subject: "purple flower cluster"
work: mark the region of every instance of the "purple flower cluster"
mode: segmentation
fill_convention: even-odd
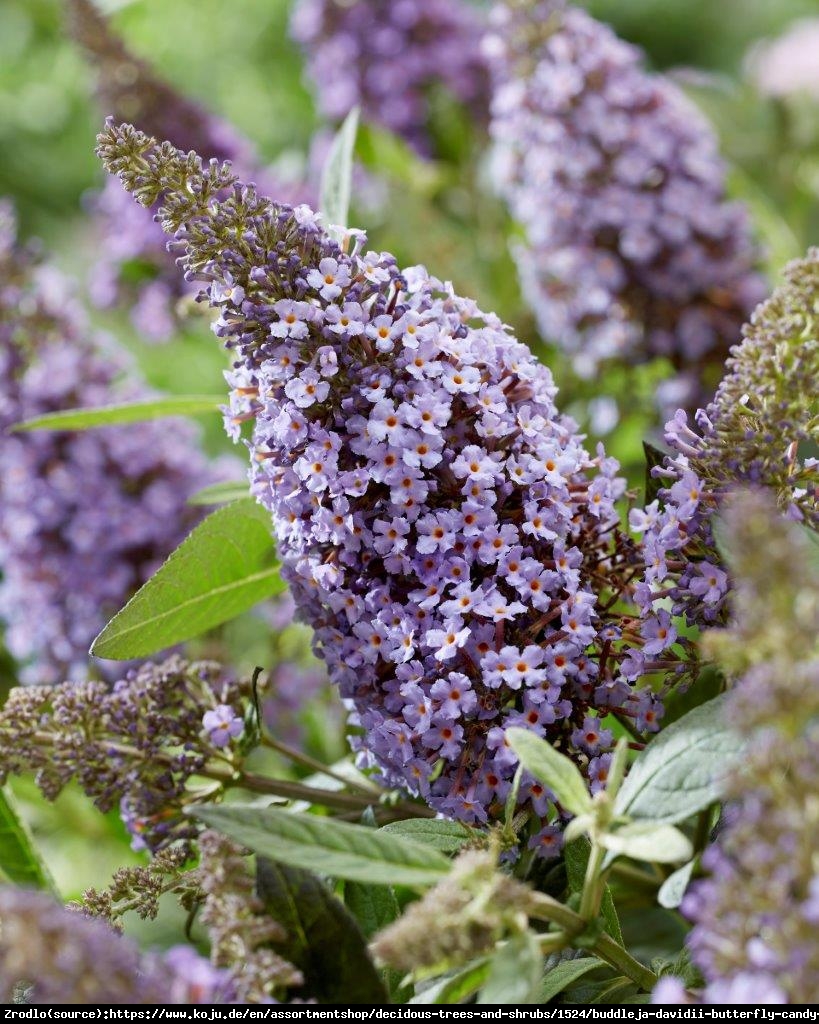
[[[233,1001],[234,994],[228,973],[214,968],[189,947],[177,947],[162,955],[142,954],[134,943],[113,931],[107,924],[59,906],[45,894],[8,887],[0,887],[0,999],[7,1004],[18,1001],[65,1004],[105,1003],[122,1004],[208,1003]]]
[[[298,0],[291,23],[291,33],[306,51],[308,73],[314,87],[321,112],[332,121],[340,121],[358,104],[365,119],[384,125],[424,153],[429,147],[428,129],[430,90],[443,86],[484,120],[488,103],[486,67],[480,53],[481,22],[478,14],[463,0],[397,0],[387,5],[374,0]]]
[[[819,300],[819,250],[812,250],[805,259],[795,261],[785,269],[785,281],[754,313],[741,344],[732,349],[724,377],[709,408],[696,413],[697,433],[682,410],[666,425],[666,440],[672,452],[653,473],[663,482],[658,498],[644,508],[631,511],[630,525],[644,536],[645,571],[634,595],[643,615],[642,632],[644,643],[622,667],[627,679],[636,679],[645,671],[664,667],[662,660],[679,640],[670,615],[684,615],[691,626],[722,622],[730,581],[715,544],[711,522],[726,493],[742,483],[767,489],[787,516],[819,531],[819,460],[806,454],[819,440],[816,394],[805,382],[819,379],[819,336],[816,311]]]
[[[14,775],[33,774],[42,793],[53,801],[68,783],[75,780],[103,813],[118,805],[137,848],[157,849],[172,841],[197,834],[180,810],[184,804],[219,797],[254,740],[253,730],[244,726],[252,707],[250,681],[231,676],[210,662],[187,663],[175,655],[162,664],[147,663],[110,686],[101,682],[13,688],[0,714],[0,784]],[[212,780],[203,789],[188,786],[192,775]]]
[[[69,31],[96,70],[96,90],[99,103],[106,114],[131,121],[186,150],[192,149],[220,160],[231,160],[277,195],[292,190],[292,198],[310,198],[304,186],[286,186],[262,169],[253,145],[226,123],[164,82],[146,62],[132,54],[91,0],[67,0]],[[100,308],[109,308],[125,303],[130,307],[131,321],[146,341],[157,343],[167,341],[178,327],[196,291],[186,286],[167,251],[165,237],[149,212],[131,203],[110,181],[90,201],[101,259],[94,267],[89,284],[90,299]]]
[[[525,726],[572,753],[597,787],[606,777],[612,737],[597,718],[611,710],[631,715],[642,730],[658,719],[653,696],[616,681],[619,633],[609,606],[624,590],[634,552],[620,533],[613,502],[624,491],[615,460],[586,452],[572,420],[557,413],[553,377],[499,321],[418,267],[400,271],[390,254],[367,251],[364,235],[351,231],[349,252],[323,233],[309,209],[276,206],[214,164],[206,169],[127,126],[106,128],[98,149],[106,165],[145,203],[163,196],[161,218],[190,274],[207,282],[207,297],[221,312],[214,331],[236,352],[229,429],[252,417],[253,490],[272,515],[285,574],[302,617],[315,629],[315,646],[344,698],[352,702],[363,734],[355,740],[363,764],[377,766],[386,782],[422,794],[435,809],[466,821],[486,821],[502,808],[518,763],[504,738],[507,726]],[[550,794],[528,780],[520,799],[544,823],[552,816]]]
[[[726,504],[724,519],[731,566],[736,579],[731,629],[710,634],[709,640],[729,673],[740,675],[730,696],[729,720],[748,741],[742,760],[730,779],[729,800],[717,839],[702,858],[710,877],[694,885],[684,898],[682,911],[696,922],[687,944],[707,983],[705,1002],[716,1002],[721,993],[733,992],[737,1001],[815,1003],[819,995],[819,870],[816,857],[816,819],[819,796],[819,591],[816,576],[816,548],[808,533],[779,515],[769,495],[759,491],[738,496]]]
[[[538,319],[542,334],[568,350],[579,373],[588,377],[601,361],[616,358],[632,363],[665,357],[673,364],[675,377],[664,385],[660,400],[664,409],[697,408],[716,382],[706,378],[720,367],[747,314],[764,293],[745,212],[725,197],[725,172],[711,128],[672,83],[644,71],[639,50],[619,40],[609,28],[560,0],[503,0],[493,9],[493,29],[484,44],[495,78],[491,128],[496,148],[494,166],[497,185],[526,234],[515,253],[524,292]]]
[[[0,446],[0,617],[6,622],[6,645],[21,663],[24,680],[46,683],[88,673],[88,648],[96,633],[181,541],[198,516],[186,503],[187,497],[210,479],[210,472],[197,447],[195,429],[180,421],[172,426],[151,423],[81,432],[38,432],[7,435]],[[14,241],[13,215],[6,205],[0,214],[6,226],[0,233],[0,429],[6,431],[16,422],[62,409],[97,406],[146,397],[146,392],[133,382],[119,381],[123,369],[131,370],[124,353],[109,340],[92,333],[66,281],[50,268],[37,265],[31,254]]]

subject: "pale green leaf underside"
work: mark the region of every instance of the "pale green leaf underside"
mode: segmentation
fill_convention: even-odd
[[[346,227],[348,223],[353,165],[353,154],[359,119],[359,110],[356,106],[350,112],[334,138],[323,170],[320,187],[320,209],[328,226]]]
[[[587,813],[591,810],[591,801],[585,781],[577,768],[570,759],[556,750],[547,742],[528,730],[515,727],[506,730],[507,741],[516,754],[527,771],[546,785],[555,795],[561,805],[575,815]]]

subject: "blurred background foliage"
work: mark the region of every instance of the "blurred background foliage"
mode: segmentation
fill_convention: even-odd
[[[495,309],[552,364],[563,391],[562,406],[606,439],[607,449],[621,460],[635,488],[643,487],[643,439],[651,433],[651,396],[662,367],[643,368],[636,374],[613,368],[593,383],[573,380],[563,358],[537,340],[531,315],[523,308],[507,246],[510,229],[506,213],[485,187],[485,141],[443,95],[435,106],[436,161],[424,164],[396,139],[367,125],[360,132],[357,153],[364,170],[356,201],[355,222],[368,229],[373,247],[393,250],[406,263],[426,262],[438,276],[453,278],[460,293],[476,296],[484,309]],[[748,49],[760,39],[781,33],[794,18],[816,13],[816,0],[587,0],[590,11],[645,48],[653,67],[670,70],[715,123],[732,168],[732,192],[748,203],[767,249],[771,274],[819,237],[819,106],[806,100],[783,103],[759,97],[743,72]],[[60,0],[0,0],[0,194],[14,199],[25,235],[36,235],[82,286],[94,252],[83,204],[103,178],[92,149],[103,117],[92,96],[92,72],[63,32]],[[306,167],[311,136],[320,124],[302,77],[300,53],[286,32],[290,5],[283,0],[109,0],[100,4],[130,47],[177,87],[232,122],[254,142],[265,159],[297,174]],[[116,814],[101,816],[71,789],[52,807],[35,798],[30,787],[16,786],[64,897],[72,898],[89,884],[105,885],[114,867],[136,860]],[[227,358],[210,336],[205,316],[163,347],[143,345],[125,313],[93,314],[113,331],[133,350],[152,385],[179,393],[218,392]],[[309,636],[297,626],[270,649],[269,628],[247,615],[192,653],[231,650],[243,669],[285,656],[309,663]],[[309,751],[332,762],[344,753],[338,716],[320,702],[301,725]],[[631,409],[612,430],[604,408],[587,405],[591,395],[613,394]],[[202,424],[213,453],[229,449],[217,416]],[[168,916],[167,935],[178,934],[179,918]],[[0,658],[0,681],[11,673]],[[152,941],[161,941],[162,933],[151,927]]]

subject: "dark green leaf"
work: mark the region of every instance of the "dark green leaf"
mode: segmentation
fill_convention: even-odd
[[[365,1003],[381,1005],[387,1003],[387,996],[379,975],[368,953],[365,940],[354,919],[343,906],[316,877],[307,871],[258,858],[257,867],[257,892],[267,914],[281,925],[288,935],[285,941],[273,944],[276,952],[295,965],[304,975],[305,985],[298,995],[322,1003],[358,1004]]]
[[[513,727],[506,730],[506,740],[526,770],[546,785],[554,794],[561,805],[567,810],[576,815],[582,815],[591,811],[592,804],[587,785],[575,764],[565,755],[559,752],[547,742],[527,729]]]
[[[589,841],[586,837],[582,837],[566,845],[564,849],[564,861],[566,868],[568,887],[571,894],[578,895],[582,893],[588,861],[591,849]],[[600,914],[605,931],[620,944],[622,944],[622,934],[617,913],[611,893],[607,885],[602,897]]]
[[[646,467],[645,476],[645,506],[657,499],[659,491],[664,485],[662,479],[652,475],[652,469],[658,466],[662,466],[666,457],[666,453],[647,441],[643,441],[643,449],[645,456]]]
[[[456,853],[473,838],[473,833],[462,824],[450,821],[424,818],[425,819],[409,819],[393,822],[383,826],[381,831],[400,836],[426,844],[444,853]]]
[[[215,511],[196,527],[154,575],[106,626],[93,643],[91,653],[99,657],[123,660],[142,657],[189,639],[233,618],[284,588],[276,561],[269,514],[250,497]]]
[[[223,482],[206,487],[196,492],[188,498],[188,505],[215,505],[229,503],[233,501],[246,499],[248,496],[249,486],[248,482]]]
[[[19,885],[44,889],[54,892],[54,884],[44,864],[40,858],[33,840],[26,825],[18,813],[11,793],[5,789],[0,789],[0,872],[10,881]]]
[[[393,890],[389,887],[349,881],[344,884],[344,903],[356,919],[365,937],[369,940],[377,932],[388,926],[399,916],[400,909]]]
[[[177,416],[186,416],[217,412],[226,399],[223,395],[191,395],[187,396],[170,396],[138,402],[82,409],[63,410],[23,421],[11,428],[15,431],[49,430],[54,431],[76,431],[102,427],[135,423]]]
[[[723,780],[736,761],[744,745],[743,739],[723,722],[723,710],[725,699],[724,694],[691,711],[659,734],[636,759],[615,801],[615,813],[671,824],[683,821],[721,798]]]
[[[441,880],[449,871],[449,860],[431,847],[373,829],[314,815],[293,813],[276,808],[232,804],[232,805],[191,808],[191,813],[258,853],[284,863],[296,865],[328,876],[374,884],[420,887],[432,885]]]
[[[594,957],[581,957],[576,959],[562,961],[546,973],[543,979],[540,992],[540,1000],[543,1004],[548,1002],[586,974],[599,967],[603,966],[603,962]]]
[[[321,177],[319,206],[327,226],[343,228],[347,226],[349,212],[353,166],[353,154],[359,118],[359,109],[355,106],[350,112],[333,140]]]
[[[487,979],[476,1000],[476,1004],[524,1004],[539,1003],[543,960],[536,935],[527,930],[503,943],[491,958]]]

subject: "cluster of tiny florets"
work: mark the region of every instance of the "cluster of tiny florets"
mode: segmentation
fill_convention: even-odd
[[[487,104],[487,73],[480,51],[481,22],[478,14],[465,0],[400,0],[386,5],[376,0],[298,0],[290,26],[292,34],[305,50],[309,75],[322,113],[331,120],[342,120],[354,106],[359,106],[365,119],[385,126],[424,152],[428,147],[430,91],[443,86],[484,120]]]
[[[616,681],[620,631],[600,596],[622,594],[634,552],[620,533],[613,502],[624,491],[615,460],[587,453],[572,421],[556,411],[553,377],[501,323],[418,267],[400,271],[390,254],[369,252],[360,233],[347,252],[319,228],[310,210],[273,205],[214,164],[207,168],[124,125],[100,136],[101,157],[144,203],[164,194],[161,217],[190,274],[208,282],[207,297],[221,312],[214,331],[237,353],[228,426],[237,435],[242,422],[252,420],[253,491],[272,514],[284,575],[339,693],[356,708],[362,764],[377,766],[386,782],[422,794],[440,812],[469,821],[485,821],[502,807],[518,762],[504,739],[507,726],[524,726],[547,738],[579,760],[596,788],[606,776],[612,739],[597,717],[612,710],[631,716],[642,730],[658,719],[652,696]],[[549,792],[528,780],[519,797],[545,823],[553,814]]]
[[[88,674],[88,646],[107,620],[155,570],[196,522],[197,512],[185,505],[188,497],[210,479],[210,471],[198,448],[195,428],[172,420],[172,426],[150,423],[77,432],[42,432],[6,434],[0,446],[0,616],[6,623],[6,644],[20,663],[23,680],[46,683]],[[67,281],[48,266],[38,266],[31,253],[16,242],[12,212],[5,206],[0,214],[5,226],[0,236],[0,430],[7,431],[17,422],[63,409],[98,406],[148,397],[148,392],[136,383],[128,359],[113,341],[90,330]]]
[[[672,452],[654,472],[662,484],[657,500],[631,513],[631,526],[643,534],[644,574],[634,596],[643,614],[642,633],[647,643],[626,663],[629,679],[652,667],[646,659],[663,656],[679,639],[670,616],[683,614],[691,626],[722,622],[730,580],[717,549],[711,524],[725,494],[740,483],[766,488],[786,516],[819,531],[819,460],[807,454],[819,441],[819,404],[815,390],[804,385],[819,378],[819,251],[813,249],[805,259],[795,261],[785,270],[785,281],[754,313],[741,343],[733,349],[713,403],[696,414],[696,431],[682,410],[666,425],[666,440]]]
[[[504,0],[493,9],[493,28],[484,45],[493,69],[494,91],[491,128],[496,148],[494,169],[498,187],[525,233],[515,252],[523,288],[544,336],[571,352],[577,371],[588,376],[601,361],[615,358],[634,363],[665,356],[674,365],[675,377],[663,386],[660,401],[665,410],[704,404],[703,374],[720,367],[747,314],[764,293],[744,210],[726,201],[725,174],[712,129],[673,84],[644,70],[638,49],[618,39],[608,27],[560,0]]]
[[[53,800],[70,781],[75,781],[103,812],[118,806],[136,847],[156,849],[172,841],[196,835],[196,828],[182,814],[184,804],[218,798],[256,739],[251,682],[234,678],[210,663],[188,663],[176,656],[159,665],[146,663],[112,686],[99,682],[13,688],[0,714],[0,781],[14,775],[33,774],[45,797]],[[193,776],[202,777],[198,784],[191,784]]]
[[[743,990],[748,1001],[813,1004],[819,997],[819,871],[816,856],[817,809],[819,805],[819,597],[815,571],[815,545],[805,530],[778,515],[770,496],[759,490],[728,501],[723,518],[734,580],[731,629],[712,633],[706,638],[731,674],[740,671],[729,700],[729,721],[749,741],[730,779],[727,803],[717,839],[702,858],[710,877],[693,885],[681,908],[696,923],[688,941],[693,959],[707,980],[706,1002],[715,1002],[719,993]]]
[[[95,92],[104,114],[133,122],[152,134],[170,139],[183,150],[193,149],[216,159],[232,161],[278,196],[286,187],[263,168],[252,144],[230,125],[181,93],[155,73],[148,63],[131,52],[92,0],[66,0],[68,31],[86,55],[95,72]],[[89,278],[89,297],[100,309],[126,304],[135,327],[147,342],[166,342],[191,310],[195,291],[186,285],[167,251],[166,238],[149,212],[131,203],[109,180],[99,193],[89,199],[100,257]],[[308,190],[302,185],[288,187],[295,197],[308,198]]]
[[[0,887],[0,999],[7,1004],[14,1002],[57,1004],[144,1004],[232,1002],[235,997],[227,973],[216,969],[189,947],[177,947],[162,955],[142,954],[136,944],[113,931],[108,924],[61,907],[45,894],[10,887]]]

